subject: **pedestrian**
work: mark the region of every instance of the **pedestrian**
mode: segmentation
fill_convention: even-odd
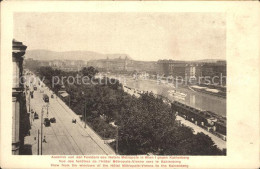
[[[46,138],[44,135],[43,142],[47,143]]]

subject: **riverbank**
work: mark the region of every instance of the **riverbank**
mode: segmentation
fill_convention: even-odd
[[[224,98],[226,98],[226,93],[220,90],[213,88],[203,87],[195,85],[191,85],[193,86],[188,86],[189,89],[194,91],[203,93],[219,97]]]
[[[125,79],[121,78],[121,83],[131,88],[141,91],[145,91],[152,92],[155,94],[157,94],[167,98],[172,101],[178,101],[189,106],[202,110],[205,110],[213,112],[221,116],[226,117],[226,100],[227,99],[216,96],[210,95],[205,93],[199,92],[192,90],[187,87],[181,87],[181,86],[176,88],[169,84],[158,83],[154,80],[143,80],[145,79],[134,80],[133,78],[125,77],[123,78]],[[170,94],[174,91],[176,91],[182,93],[186,95],[186,97],[179,99]],[[115,75],[114,78],[118,78]]]
[[[226,142],[224,140],[217,136],[204,129],[197,125],[187,120],[186,120],[182,117],[178,115],[176,116],[176,120],[180,121],[180,123],[188,127],[191,127],[193,130],[195,135],[196,134],[199,132],[205,133],[204,134],[209,136],[214,142],[217,146],[219,148],[223,150],[224,149],[226,149]],[[140,97],[140,94],[144,92],[144,91],[137,90],[126,86],[123,86],[124,91],[129,94],[132,95],[137,96],[135,97]]]

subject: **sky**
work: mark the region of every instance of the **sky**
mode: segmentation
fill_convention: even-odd
[[[91,51],[105,54],[118,53],[128,54],[132,58],[136,60],[153,61],[161,59],[186,60],[215,59],[226,59],[226,26],[225,15],[222,13],[128,13],[72,13],[37,13],[14,13],[14,39],[21,41],[28,46],[27,50],[42,49],[56,51]]]

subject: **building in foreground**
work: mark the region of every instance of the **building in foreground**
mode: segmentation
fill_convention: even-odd
[[[21,141],[21,133],[20,135],[21,127],[21,123],[20,121],[22,112],[24,109],[25,104],[24,100],[22,80],[23,72],[23,56],[25,53],[27,46],[23,45],[23,43],[15,40],[13,40],[12,45],[12,53],[13,73],[12,96],[12,154],[17,155],[18,155],[20,151]]]

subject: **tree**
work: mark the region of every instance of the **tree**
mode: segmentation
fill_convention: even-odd
[[[92,79],[98,72],[98,70],[91,66],[89,67],[83,67],[81,71],[84,77],[85,76],[86,76],[90,79]]]
[[[162,142],[169,134],[175,127],[174,122],[175,124],[175,116],[171,112],[170,107],[164,104],[162,99],[155,98],[151,93],[145,93],[147,94],[142,94],[140,98],[132,99],[131,103],[129,107],[125,108],[125,112],[122,115],[122,121],[119,128],[120,134],[119,136],[120,148],[125,154],[145,154],[149,152],[157,153],[163,146]]]

